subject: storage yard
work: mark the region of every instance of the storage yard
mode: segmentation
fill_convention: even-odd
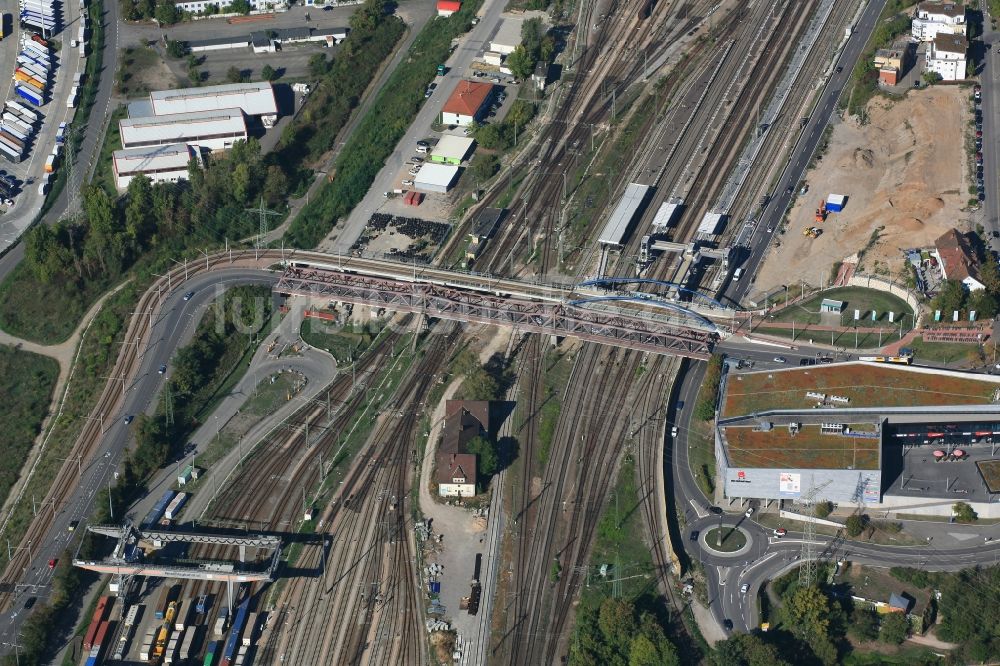
[[[872,272],[888,270],[899,276],[905,249],[929,246],[950,227],[969,228],[968,187],[972,180],[966,148],[966,133],[970,117],[970,90],[959,86],[935,86],[924,90],[911,91],[902,100],[873,99],[868,105],[869,123],[860,125],[852,119],[834,124],[825,154],[807,176],[808,192],[799,196],[790,212],[787,228],[774,245],[756,280],[756,291],[767,291],[787,283],[789,274],[803,276],[807,282],[816,286],[829,283],[832,266],[864,250],[863,271]],[[849,199],[843,212],[829,214],[823,223],[815,223],[814,212],[819,202],[833,192],[848,194]],[[802,236],[802,228],[815,225],[824,231],[817,239]],[[878,242],[870,242],[877,233]]]

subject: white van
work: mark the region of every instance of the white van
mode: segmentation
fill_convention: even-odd
[[[734,272],[733,277],[734,281],[739,281],[743,273],[743,268],[737,268]]]

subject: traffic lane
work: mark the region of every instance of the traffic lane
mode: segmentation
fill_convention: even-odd
[[[124,406],[119,417],[109,421],[96,455],[81,470],[82,474],[72,497],[55,515],[51,526],[42,544],[32,544],[32,558],[25,575],[32,572],[36,579],[47,570],[49,560],[61,557],[68,541],[69,525],[72,520],[81,521],[91,513],[98,490],[104,487],[120,459],[131,436],[123,416],[136,413],[135,407],[151,393],[158,392],[159,375],[152,377],[147,374],[127,389]],[[167,296],[168,314],[154,323],[154,335],[158,327],[168,327],[188,315],[188,310],[204,306],[206,301],[216,297],[214,291],[204,290],[205,286],[217,282],[230,285],[251,283],[273,284],[277,279],[271,272],[248,269],[232,269],[195,277],[181,285]],[[176,340],[171,343],[158,346],[156,352],[149,354],[141,367],[147,368],[173,354],[178,345]],[[188,301],[183,301],[183,295],[192,289],[196,294]],[[197,298],[199,289],[203,294]],[[46,593],[38,596],[48,598]]]

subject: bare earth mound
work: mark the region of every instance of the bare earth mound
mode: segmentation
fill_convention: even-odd
[[[970,114],[967,90],[956,86],[937,86],[920,91],[911,91],[904,99],[895,101],[876,98],[868,105],[870,123],[861,127],[853,118],[836,124],[826,154],[807,175],[808,193],[799,197],[789,215],[789,225],[772,250],[756,279],[757,290],[768,290],[787,283],[790,274],[816,285],[829,282],[832,265],[865,248],[879,226],[879,240],[865,252],[862,264],[863,271],[884,273],[887,268],[897,277],[904,262],[900,250],[929,245],[946,230],[954,226],[963,229],[971,226],[962,210],[969,198],[964,142]],[[823,224],[814,222],[815,209],[832,192],[849,197],[843,213],[831,213]],[[802,236],[803,229],[814,225],[824,229],[819,239]]]

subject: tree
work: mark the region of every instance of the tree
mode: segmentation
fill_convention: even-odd
[[[830,502],[825,500],[818,502],[815,506],[815,516],[822,519],[828,517],[832,511],[832,506]]]
[[[868,641],[875,640],[879,635],[878,617],[874,610],[866,607],[856,606],[853,611],[851,617],[851,622],[848,628],[848,633],[858,641]]]
[[[153,17],[154,9],[153,0],[137,0],[136,5],[137,18],[149,18]]]
[[[328,70],[329,64],[324,53],[316,53],[310,57],[308,64],[310,75],[313,79],[320,79],[324,77]]]
[[[384,0],[366,0],[360,9],[359,9],[351,16],[350,23],[351,29],[355,31],[370,32],[374,31],[385,14],[385,7]]]
[[[536,60],[531,56],[523,45],[518,45],[512,53],[507,57],[506,64],[516,78],[524,80],[531,76],[534,70]]]
[[[828,637],[830,625],[830,602],[824,593],[816,586],[797,588],[786,598],[784,610],[790,622],[803,637],[816,636]]]
[[[967,300],[966,307],[970,312],[975,311],[977,319],[986,319],[994,317],[998,312],[997,298],[985,289],[978,289],[969,294]]]
[[[274,81],[277,77],[277,73],[275,69],[271,66],[269,64],[265,64],[261,70],[261,78],[267,81]]]
[[[521,32],[521,44],[532,58],[537,59],[540,57],[541,42],[545,34],[545,30],[540,18],[535,17],[527,20],[522,23]]]
[[[952,311],[961,311],[965,297],[965,293],[961,282],[949,279],[941,283],[938,295],[932,300],[932,308],[942,312],[942,317],[947,316],[950,321]]]
[[[990,253],[986,260],[981,264],[979,272],[981,281],[988,292],[995,296],[1000,296],[1000,266]]]
[[[970,523],[975,521],[978,519],[978,515],[969,504],[962,502],[958,502],[953,505],[953,512],[956,522],[963,523]]]
[[[481,436],[477,436],[468,442],[466,446],[468,453],[477,455],[477,474],[481,481],[486,481],[496,473],[499,465],[499,460],[495,445],[487,439]]]
[[[473,175],[480,183],[484,182],[496,174],[500,166],[498,158],[495,154],[481,151],[473,158],[470,168]]]
[[[909,621],[904,613],[900,612],[893,612],[883,615],[881,626],[879,633],[879,639],[883,642],[895,645],[901,644],[906,638],[909,632],[910,626]]]
[[[288,180],[284,172],[279,166],[272,165],[267,168],[262,193],[268,205],[276,205],[285,200],[288,189]]]
[[[780,658],[778,651],[775,647],[764,642],[759,634],[740,634],[731,635],[727,640],[716,643],[715,650],[711,656],[711,661],[717,666],[789,666],[788,662]]]
[[[185,42],[177,40],[167,40],[166,45],[166,53],[171,57],[177,59],[182,58],[187,52],[187,48]]]
[[[178,10],[173,2],[166,1],[162,2],[158,2],[155,9],[154,15],[157,21],[163,25],[171,25],[177,23],[181,17],[181,12]]]
[[[188,77],[190,81],[194,84],[199,84],[202,80],[202,75],[196,66],[189,66],[188,71]]]
[[[243,77],[241,70],[235,66],[231,66],[227,71],[227,80],[232,83],[238,83],[242,81]]]
[[[847,518],[846,523],[847,534],[851,537],[856,537],[862,534],[868,523],[868,517],[864,515],[853,514]]]
[[[232,0],[227,9],[227,13],[235,13],[244,15],[248,15],[252,9],[252,8],[248,0]]]
[[[535,116],[535,106],[526,100],[515,100],[511,106],[505,119],[505,124],[514,124],[521,129]]]
[[[151,181],[144,174],[132,178],[128,186],[127,195],[128,199],[125,210],[125,230],[135,247],[142,247],[152,231],[151,200]]]

